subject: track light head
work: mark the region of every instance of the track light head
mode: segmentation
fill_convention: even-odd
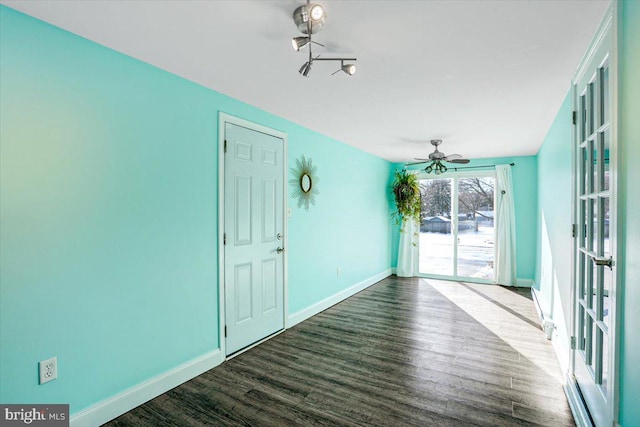
[[[303,75],[304,77],[308,77],[311,67],[311,62],[309,61],[303,64],[299,71],[299,73]]]
[[[300,36],[298,37],[294,37],[292,40],[292,46],[295,51],[298,51],[303,48],[308,44],[310,43],[310,37],[306,36]]]
[[[323,7],[319,4],[311,4],[308,8],[309,17],[310,17],[312,21],[317,22],[325,19],[325,12]]]
[[[299,31],[305,34],[315,33],[319,31],[323,28],[326,18],[326,14],[324,8],[319,4],[309,4],[298,7],[293,13],[293,20]]]
[[[351,76],[355,74],[356,70],[356,68],[355,64],[342,64],[341,69],[342,71]]]

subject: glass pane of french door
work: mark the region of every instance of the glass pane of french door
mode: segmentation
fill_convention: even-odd
[[[494,265],[495,252],[494,203],[494,176],[478,176],[468,177],[462,176],[450,178],[430,178],[421,180],[422,196],[422,208],[420,229],[419,270],[421,274],[432,276],[443,276],[450,278],[474,279],[493,282],[495,278]]]

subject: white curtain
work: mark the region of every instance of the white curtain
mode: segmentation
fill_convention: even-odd
[[[404,222],[403,222],[400,234],[400,239],[398,257],[398,262],[396,274],[400,277],[415,277],[418,273],[418,252],[419,248],[418,243],[419,231],[419,227],[414,220],[410,219]]]
[[[512,180],[511,169],[511,165],[496,165],[497,214],[496,219],[497,232],[496,251],[496,279],[498,284],[512,286],[516,286],[516,252],[515,215]]]

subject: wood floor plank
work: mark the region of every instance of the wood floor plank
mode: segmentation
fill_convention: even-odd
[[[108,426],[348,426],[575,426],[562,389],[562,373],[550,343],[539,328],[536,312],[528,290],[392,276],[246,352],[111,421]]]

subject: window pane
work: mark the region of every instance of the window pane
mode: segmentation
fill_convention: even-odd
[[[603,133],[603,148],[604,160],[603,165],[604,173],[602,189],[605,190],[610,190],[610,185],[609,181],[610,177],[610,138],[608,130]]]
[[[587,222],[587,206],[585,200],[580,200],[580,210],[579,217],[581,222],[578,226],[577,232],[578,236],[579,247],[583,248],[587,248],[587,238],[585,226]]]
[[[452,228],[451,198],[452,194],[452,179],[425,179],[421,181],[422,208],[421,213],[420,236],[419,272],[425,274],[443,275],[452,276],[454,272],[453,268],[454,246]]]
[[[586,365],[591,365],[593,359],[592,354],[593,356],[593,348],[592,344],[593,340],[594,328],[593,322],[591,318],[587,312],[586,316],[586,320],[585,343],[585,350],[586,352],[585,357],[585,361]]]
[[[587,215],[588,223],[588,251],[595,251],[595,247],[597,218],[597,213],[596,209],[595,200],[589,198],[588,203],[588,211]]]
[[[590,263],[592,271],[591,278],[591,298],[592,302],[590,307],[595,311],[597,307],[597,285],[599,278],[598,271],[601,267],[596,266],[595,262],[591,261]]]
[[[494,221],[494,177],[475,177],[473,178],[459,178],[458,183],[458,253],[457,276],[479,278],[493,280],[495,276],[494,271],[494,238],[495,234]]]
[[[590,178],[591,180],[589,186],[589,192],[597,192],[599,187],[598,180],[599,163],[598,152],[599,152],[598,147],[598,141],[590,141],[589,145],[592,151],[591,154],[591,165],[590,174],[591,174]]]
[[[589,169],[588,167],[589,163],[588,156],[588,150],[584,147],[580,149],[580,165],[581,171],[579,175],[580,177],[580,194],[585,195],[588,191],[588,181]]]
[[[603,333],[601,329],[596,325],[595,330],[594,350],[593,351],[594,356],[593,359],[593,363],[595,374],[596,383],[601,383],[602,379],[602,369],[603,349],[602,345],[603,339]]]
[[[582,95],[580,98],[579,124],[580,134],[580,142],[584,142],[587,136],[586,133],[586,95]]]
[[[578,325],[579,336],[577,337],[578,349],[583,351],[585,348],[586,323],[586,315],[585,310],[582,304],[579,304],[579,315],[578,320],[579,318],[580,325]]]
[[[603,341],[602,345],[603,349],[602,354],[602,387],[606,394],[608,388],[609,378],[609,338],[609,334],[603,334]]]
[[[595,120],[594,113],[595,102],[594,97],[595,96],[594,83],[590,83],[588,86],[588,103],[587,107],[588,123],[588,131],[589,135],[593,134],[594,130],[594,124]]]
[[[582,341],[580,345],[581,350],[585,351],[585,362],[587,361],[586,356],[587,349],[591,347],[587,346],[589,340],[588,339],[590,330],[589,329],[589,317],[586,311],[585,307],[582,307],[582,312],[583,316],[582,321],[583,328],[582,337]]]
[[[611,291],[611,285],[613,281],[613,270],[606,268],[602,270],[604,275],[603,280],[603,321],[609,328],[610,324],[610,300],[609,295]],[[607,258],[611,257],[611,244],[609,236],[610,231],[609,220],[609,197],[604,198],[604,212],[603,216],[604,226],[604,251],[603,255]]]
[[[597,327],[591,318],[588,319],[591,325],[590,344],[591,348],[589,362],[588,364],[591,366],[595,373],[596,369],[597,351],[597,333],[598,329]],[[594,378],[595,380],[595,375]]]
[[[601,116],[602,118],[601,125],[609,122],[610,107],[609,106],[609,68],[610,67],[606,66],[600,70],[600,95],[602,112]]]
[[[603,154],[604,148],[604,133],[599,133],[597,141],[594,145],[594,182],[596,191],[600,191],[604,190],[604,173],[605,169],[604,164],[604,158]]]
[[[593,267],[592,269],[593,263],[590,257],[587,257],[584,265],[585,269],[584,268],[585,274],[585,297],[587,308],[592,308],[592,297],[591,299],[592,294],[593,274]]]
[[[586,300],[587,295],[586,278],[586,264],[589,260],[585,253],[581,252],[579,254],[579,274],[578,272],[579,287],[578,294],[580,299]]]

